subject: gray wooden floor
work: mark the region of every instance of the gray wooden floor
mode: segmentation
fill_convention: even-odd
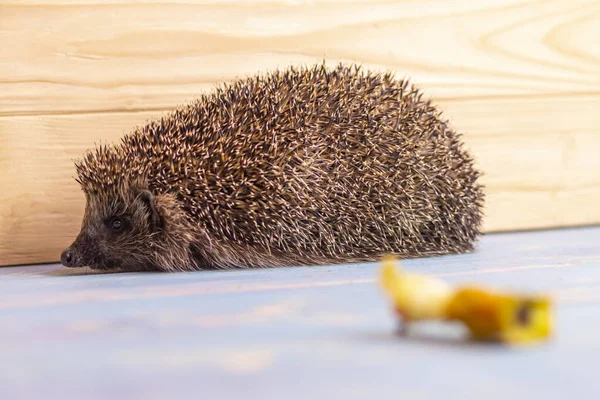
[[[420,336],[405,338],[394,336],[396,321],[375,281],[379,265],[369,264],[248,271],[205,272],[170,274],[69,274],[58,265],[0,268],[0,399],[219,399],[223,398],[266,399],[446,399],[450,398],[521,399],[600,399],[599,359],[600,353],[600,228],[592,228],[484,236],[474,254],[406,261],[406,269],[437,275],[451,282],[480,282],[509,290],[551,291],[556,300],[556,336],[550,341],[534,348],[513,349],[500,346],[464,343],[450,326],[445,340],[435,329],[439,325],[424,325]]]

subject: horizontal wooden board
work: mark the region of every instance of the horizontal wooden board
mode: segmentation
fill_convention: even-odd
[[[399,77],[409,77],[438,102],[455,127],[462,131],[484,173],[488,191],[485,225],[486,232],[600,223],[600,159],[600,45],[600,1],[547,1],[497,0],[465,1],[307,0],[223,1],[201,0],[172,1],[10,0],[0,4],[0,224],[0,265],[54,261],[77,232],[83,207],[82,198],[75,183],[72,159],[97,142],[114,140],[134,126],[190,100],[220,82],[287,65],[327,60],[329,64],[355,61],[375,70],[393,70]]]
[[[477,164],[485,173],[483,180],[488,190],[485,225],[486,231],[555,227],[600,222],[600,209],[597,205],[600,198],[600,160],[597,155],[600,144],[600,136],[596,128],[600,126],[600,99],[594,96],[546,96],[505,99],[486,99],[440,102],[445,114],[464,135],[466,143],[477,159]],[[73,179],[74,173],[72,160],[101,138],[105,141],[114,141],[131,128],[164,113],[155,112],[101,113],[70,115],[0,117],[0,147],[0,186],[4,189],[0,194],[0,262],[5,264],[56,260],[62,248],[69,244],[78,230],[83,209],[83,197]]]
[[[0,9],[0,115],[63,113],[97,111],[162,109],[189,99],[218,82],[284,65],[315,62],[324,58],[331,62],[356,61],[375,69],[391,69],[402,76],[408,76],[437,98],[562,93],[600,93],[600,2],[587,0],[534,1],[508,0],[455,1],[437,0],[422,1],[340,0],[318,1],[160,1],[23,1],[4,2]]]

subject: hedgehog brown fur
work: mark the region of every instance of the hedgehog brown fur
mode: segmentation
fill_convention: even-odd
[[[119,144],[99,146],[76,162],[77,181],[86,195],[86,208],[80,235],[61,257],[63,264],[71,267],[88,266],[99,269],[180,271],[210,268],[264,267],[373,261],[388,253],[404,258],[471,252],[480,231],[484,193],[471,157],[463,147],[459,137],[428,99],[405,80],[395,79],[392,73],[365,72],[360,66],[339,64],[331,69],[322,64],[309,67],[290,67],[224,84],[193,102],[126,135]]]

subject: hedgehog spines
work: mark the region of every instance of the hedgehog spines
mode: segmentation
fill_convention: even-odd
[[[237,249],[250,249],[257,264],[262,253],[299,261],[369,260],[387,253],[410,257],[470,251],[480,231],[483,191],[473,159],[463,148],[460,138],[429,99],[423,100],[423,93],[404,79],[396,80],[393,72],[375,73],[356,65],[328,68],[319,64],[312,67],[293,67],[224,84],[187,105],[180,106],[165,116],[136,129],[114,146],[101,145],[77,162],[78,181],[85,191],[109,195],[111,189],[137,179],[146,182],[150,191],[175,197],[179,207],[213,240]]]

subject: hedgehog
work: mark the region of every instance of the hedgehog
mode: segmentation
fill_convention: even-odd
[[[73,243],[61,253],[61,263],[69,268],[87,267],[98,270],[174,272],[213,269],[260,268],[370,262],[389,255],[405,259],[472,252],[480,232],[485,189],[479,181],[481,175],[457,133],[419,88],[389,71],[374,72],[358,64],[339,63],[332,67],[321,63],[270,70],[215,85],[213,89],[128,132],[116,144],[98,144],[74,161],[77,181],[86,198],[81,228]]]

